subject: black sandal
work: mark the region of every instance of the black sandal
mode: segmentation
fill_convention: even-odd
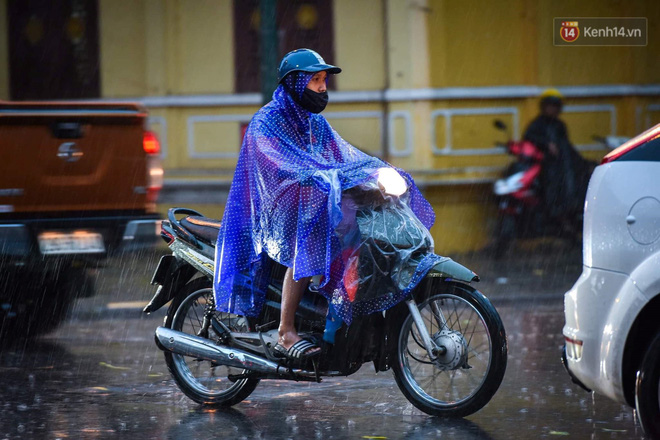
[[[302,339],[294,343],[288,350],[278,343],[273,348],[274,352],[289,361],[299,363],[310,359],[320,354],[322,350],[316,344],[304,339]]]

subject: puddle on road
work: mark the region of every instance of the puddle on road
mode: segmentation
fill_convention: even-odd
[[[151,337],[161,317],[92,322],[94,331],[89,332],[91,321],[71,320],[45,339],[0,351],[0,437],[5,438],[101,438],[125,435],[131,438],[185,438],[189,437],[258,438],[428,438],[493,439],[528,438],[596,438],[619,439],[642,438],[635,426],[631,409],[598,396],[594,398],[571,383],[559,360],[563,319],[561,305],[526,308],[519,305],[500,308],[509,338],[509,359],[507,373],[501,388],[488,406],[468,419],[446,420],[429,417],[412,407],[398,390],[390,372],[375,374],[371,365],[365,365],[357,375],[346,378],[328,379],[320,384],[263,381],[246,401],[230,409],[211,409],[199,407],[177,390]]]

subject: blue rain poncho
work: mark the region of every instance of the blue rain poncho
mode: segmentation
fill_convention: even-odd
[[[258,111],[252,119],[245,134],[223,217],[216,247],[214,293],[218,310],[246,316],[259,315],[265,299],[271,259],[293,269],[294,280],[323,274],[318,290],[333,304],[338,316],[349,324],[354,313],[365,314],[387,309],[403,299],[438,259],[430,253],[395,296],[390,293],[386,299],[371,299],[356,309],[355,297],[350,297],[343,280],[348,252],[342,252],[342,242],[335,230],[342,220],[342,192],[368,181],[379,168],[392,166],[379,159],[368,155],[352,146],[338,135],[323,116],[308,112],[294,100],[291,93],[301,96],[312,74],[288,75],[273,95],[273,100]],[[397,169],[408,184],[408,206],[428,232],[435,219],[433,211],[408,174]]]

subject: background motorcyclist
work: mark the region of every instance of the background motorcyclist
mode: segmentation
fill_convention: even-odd
[[[533,143],[544,152],[543,170],[540,177],[546,216],[551,221],[559,224],[563,232],[573,233],[577,232],[578,226],[574,224],[574,219],[582,209],[588,180],[588,164],[569,141],[566,125],[559,117],[563,106],[563,97],[557,89],[547,89],[540,95],[540,114],[530,123],[525,132],[524,139]]]

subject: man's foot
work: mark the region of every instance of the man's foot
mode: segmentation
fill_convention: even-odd
[[[296,332],[287,332],[280,336],[277,344],[275,345],[274,350],[281,355],[291,360],[299,360],[308,359],[321,353],[321,348],[309,341],[302,339]]]
[[[300,340],[287,349],[278,343],[274,346],[274,351],[283,357],[292,362],[297,364],[301,364],[310,359],[320,354],[320,348],[309,341],[302,339]]]

